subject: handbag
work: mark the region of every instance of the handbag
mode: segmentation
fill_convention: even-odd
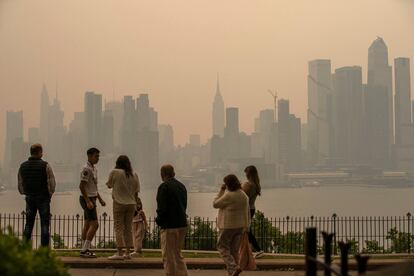
[[[248,237],[248,233],[249,232],[245,231],[242,236],[239,252],[239,265],[242,270],[256,270],[257,267],[256,262],[251,249]]]

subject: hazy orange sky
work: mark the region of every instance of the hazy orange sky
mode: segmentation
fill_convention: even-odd
[[[390,64],[396,56],[414,57],[414,1],[408,0],[272,0],[208,0],[166,1],[152,0],[143,1],[107,0],[0,0],[0,153],[3,158],[5,118],[6,110],[24,110],[25,127],[37,126],[39,117],[39,96],[43,80],[53,94],[57,81],[67,124],[73,117],[73,112],[83,110],[83,94],[87,89],[103,94],[107,100],[112,99],[114,90],[116,99],[145,92],[150,93],[150,101],[159,113],[159,122],[173,124],[176,141],[181,144],[186,142],[190,133],[201,134],[204,142],[211,133],[211,104],[215,93],[216,73],[220,72],[221,88],[226,106],[240,107],[241,130],[250,133],[259,110],[272,107],[272,99],[267,92],[268,88],[277,89],[280,97],[290,99],[292,112],[306,121],[307,89],[307,61],[319,58],[331,58],[333,68],[350,65],[362,65],[366,80],[367,49],[377,35],[383,37],[389,48]]]

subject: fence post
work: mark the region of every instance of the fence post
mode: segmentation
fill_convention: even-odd
[[[350,243],[346,243],[341,241],[340,243],[339,241],[339,246],[341,253],[341,275],[348,275],[348,255],[350,247]]]
[[[335,212],[332,216],[333,228],[332,226],[334,238],[333,253],[335,255],[337,255],[337,240],[336,225],[336,221],[337,215]]]
[[[409,211],[406,216],[407,216],[408,228],[408,252],[410,255],[411,251],[411,239],[410,222],[411,214]]]
[[[25,218],[26,212],[24,211],[21,212],[22,218],[22,240],[24,237],[25,222]]]
[[[332,234],[333,233],[329,234],[326,232],[322,232],[322,234],[324,241],[324,261],[326,265],[330,266],[332,262],[331,256],[332,250],[332,240],[334,235]],[[331,272],[329,268],[325,268],[325,272],[324,275],[327,276],[331,276]]]
[[[103,218],[103,247],[106,248],[106,221],[107,213],[105,212],[102,214]]]
[[[305,245],[305,254],[306,272],[306,276],[316,276],[317,274],[317,265],[316,261],[317,253],[317,237],[316,228],[312,227],[313,228],[307,228],[306,230]]]

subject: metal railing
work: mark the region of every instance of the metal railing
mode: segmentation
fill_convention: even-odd
[[[318,253],[323,253],[323,232],[333,233],[332,252],[335,256],[339,254],[339,242],[346,242],[350,245],[349,254],[364,253],[368,254],[389,253],[411,253],[414,239],[412,231],[414,223],[410,213],[403,216],[396,216],[342,217],[335,214],[329,217],[290,217],[266,218],[262,213],[258,212],[252,222],[251,229],[263,250],[268,253],[305,254],[304,244],[306,228],[315,227],[320,231],[317,235],[317,247]],[[77,215],[52,215],[50,224],[51,242],[53,249],[72,249],[80,247],[82,228],[84,223],[83,216]],[[189,225],[185,243],[185,249],[192,250],[216,250],[218,232],[217,221],[205,218],[195,217],[189,219]],[[93,244],[97,248],[116,248],[113,218],[109,214],[104,213],[98,217],[99,225]],[[19,214],[0,214],[0,229],[4,230],[10,227],[17,236],[22,237],[25,219],[25,212]],[[160,248],[159,230],[153,218],[148,218],[149,227],[143,242],[143,247],[149,249]],[[40,243],[40,221],[37,216],[33,233],[33,246],[38,247]]]

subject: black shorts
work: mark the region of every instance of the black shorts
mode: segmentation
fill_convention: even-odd
[[[94,206],[94,208],[93,209],[89,209],[83,196],[80,196],[79,201],[80,199],[80,204],[84,211],[84,219],[92,221],[97,220],[97,214],[96,205],[96,201],[97,197],[89,197]]]

